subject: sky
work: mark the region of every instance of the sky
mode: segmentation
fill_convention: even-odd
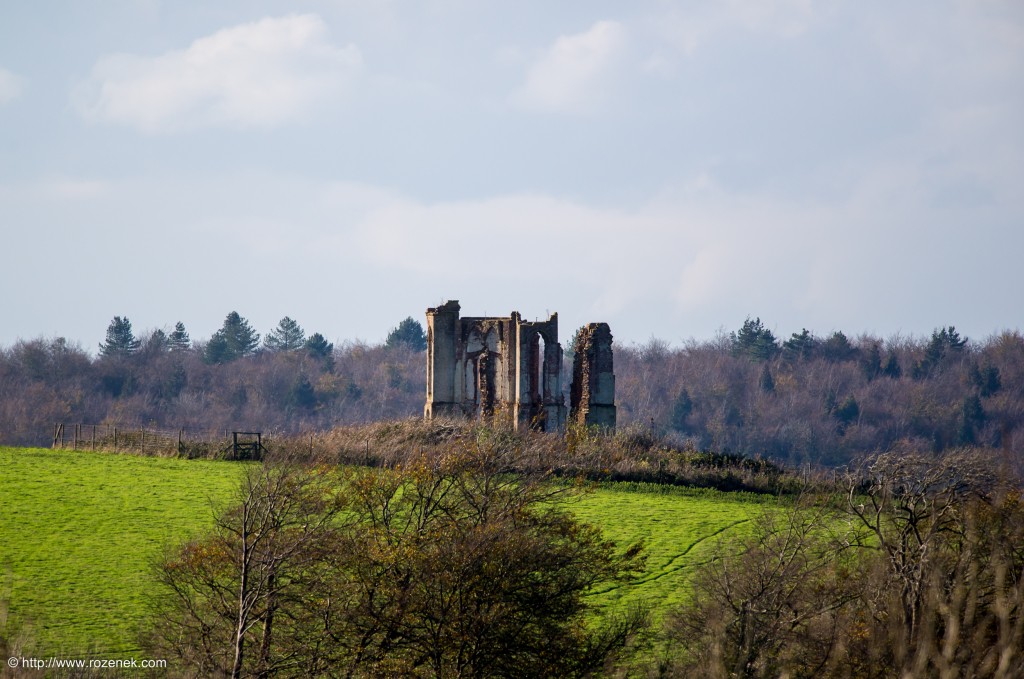
[[[381,341],[399,321],[454,298],[465,315],[542,317],[557,310],[563,342],[583,323],[607,321],[617,342],[704,340],[757,317],[780,338],[799,332],[918,336],[948,324],[975,339],[1024,325],[1024,4],[1017,0],[649,0],[617,1],[361,0],[277,1],[42,0],[0,3],[0,346],[41,336],[70,338],[94,352],[113,316],[127,316],[138,334],[182,321],[194,339],[209,337],[236,310],[264,335],[285,315],[332,340]]]

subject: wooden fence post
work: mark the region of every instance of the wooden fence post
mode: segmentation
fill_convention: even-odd
[[[95,441],[96,427],[94,424],[92,427],[92,450],[95,451]]]
[[[144,426],[142,426],[141,428],[140,426],[141,436],[141,442],[140,444],[142,452],[144,453],[145,447],[145,437]]]
[[[79,436],[79,429],[81,425],[76,423],[74,431],[74,439],[73,450],[77,451],[77,444]]]
[[[114,430],[114,451],[116,454],[117,450],[117,429],[115,425]]]

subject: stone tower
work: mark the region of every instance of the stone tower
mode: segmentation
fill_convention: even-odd
[[[582,327],[576,338],[574,349],[573,375],[570,393],[570,421],[584,426],[594,425],[614,431],[616,425],[615,380],[613,369],[612,337],[608,323],[592,323]]]

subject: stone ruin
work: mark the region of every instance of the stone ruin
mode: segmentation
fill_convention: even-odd
[[[529,428],[551,432],[564,430],[566,411],[562,389],[562,348],[558,341],[557,312],[541,323],[524,321],[516,311],[505,317],[460,317],[459,301],[451,300],[441,306],[427,309],[427,397],[424,412],[425,418],[456,417],[478,420],[504,419],[513,423],[517,429]],[[577,336],[570,394],[570,421],[615,429],[614,380],[610,330],[606,322],[586,325]]]

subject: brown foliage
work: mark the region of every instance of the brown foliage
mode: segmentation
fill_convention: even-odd
[[[1020,480],[1002,475],[978,451],[961,449],[940,458],[894,453],[878,457],[861,474],[851,476],[845,504],[836,497],[820,497],[765,517],[752,540],[709,563],[694,580],[694,600],[668,617],[667,634],[675,655],[661,664],[662,676],[769,677],[868,677],[912,679],[930,677],[1024,677],[1024,505],[1021,501]]]
[[[218,518],[215,531],[180,546],[158,566],[165,593],[156,602],[156,627],[149,641],[154,650],[175,656],[196,676],[267,677],[560,677],[591,676],[616,659],[647,624],[643,611],[595,622],[585,594],[598,583],[622,581],[643,571],[641,544],[620,552],[593,527],[579,522],[554,500],[575,492],[571,487],[546,483],[547,474],[509,475],[508,470],[521,467],[517,449],[457,440],[446,445],[423,447],[387,468],[350,470],[331,465],[302,466],[272,462],[251,470],[234,505]]]
[[[799,465],[841,466],[861,456],[907,444],[924,451],[945,450],[971,439],[980,446],[1004,447],[1017,466],[1024,460],[1024,438],[1017,433],[1024,421],[1024,340],[1019,332],[1005,332],[940,355],[915,380],[912,368],[930,355],[928,339],[859,337],[845,360],[818,351],[779,353],[760,361],[733,352],[728,336],[675,348],[661,341],[615,348],[618,415],[621,428],[640,427],[701,450],[736,451]],[[330,430],[338,426],[415,417],[422,413],[426,376],[424,355],[401,344],[393,348],[348,342],[323,359],[306,351],[262,352],[219,366],[202,362],[202,346],[180,351],[149,341],[134,355],[121,359],[91,359],[80,347],[61,340],[37,339],[0,350],[0,442],[10,445],[47,445],[53,422],[115,423],[125,427],[150,426],[185,430],[246,429],[281,435]],[[964,399],[978,395],[981,417],[964,424]],[[978,370],[998,370],[1000,388],[977,383]],[[877,370],[891,361],[902,370],[898,378]],[[684,388],[690,401],[678,418],[677,402]],[[295,389],[305,381],[310,389],[300,395]]]

